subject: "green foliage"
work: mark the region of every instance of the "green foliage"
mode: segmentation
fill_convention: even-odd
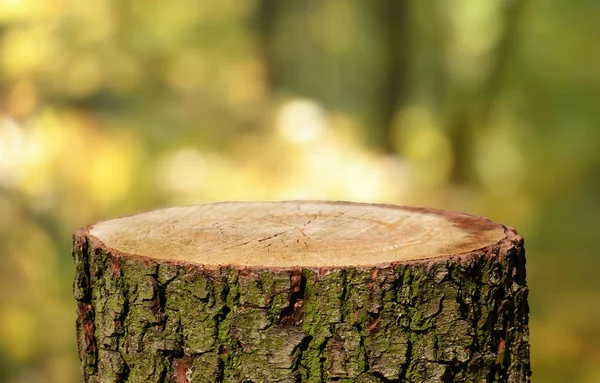
[[[95,2],[22,0],[0,2],[0,320],[0,380],[4,382],[74,382],[80,379],[73,331],[75,318],[71,287],[74,270],[69,256],[70,236],[75,229],[98,220],[163,206],[229,200],[338,199],[434,206],[480,214],[516,227],[527,240],[531,294],[532,361],[535,379],[545,382],[599,381],[600,332],[598,302],[596,230],[599,215],[600,123],[600,52],[597,48],[598,8],[593,1],[579,0],[572,2],[467,1],[445,2],[338,0],[216,2],[207,0]],[[250,286],[231,292],[263,305]],[[173,270],[159,270],[158,284],[174,278]],[[200,333],[188,336],[192,348],[203,347]],[[77,280],[75,294],[79,300],[89,281]],[[273,296],[272,308],[286,304],[285,297]],[[279,281],[264,280],[262,285],[278,291]],[[117,314],[118,297],[105,304]],[[427,313],[420,314],[419,326],[428,324]],[[402,351],[404,342],[388,345]]]

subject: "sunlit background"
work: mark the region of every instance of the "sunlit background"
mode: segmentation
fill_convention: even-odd
[[[474,213],[515,227],[526,239],[530,291],[533,382],[600,382],[600,263],[596,243],[600,235],[600,1],[493,0],[418,1],[402,0],[168,0],[0,0],[0,382],[73,383],[81,380],[75,342],[75,302],[72,297],[71,232],[99,220],[165,206],[235,200],[331,199],[434,206]]]

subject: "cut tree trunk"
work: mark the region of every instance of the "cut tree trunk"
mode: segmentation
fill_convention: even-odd
[[[515,230],[479,217],[431,209],[380,205],[302,201],[263,203],[228,203],[172,208],[101,222],[74,233],[75,284],[73,293],[78,303],[77,335],[84,382],[432,382],[529,382],[528,306],[523,241]]]

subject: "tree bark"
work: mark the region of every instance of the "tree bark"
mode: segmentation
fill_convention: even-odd
[[[73,252],[76,270],[74,296],[77,301],[77,338],[84,382],[428,382],[529,382],[528,308],[523,240],[514,230],[478,217],[445,211],[384,205],[308,202],[229,203],[167,209],[98,223],[75,232]]]

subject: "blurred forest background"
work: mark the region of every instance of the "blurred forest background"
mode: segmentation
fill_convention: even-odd
[[[165,206],[228,200],[334,199],[431,206],[470,212],[516,227],[526,240],[530,289],[532,362],[534,382],[600,382],[600,288],[598,248],[600,205],[600,1],[438,0],[246,0],[242,1],[180,0],[0,0],[0,382],[67,383],[81,380],[75,342],[75,302],[72,297],[71,232],[99,220]]]

